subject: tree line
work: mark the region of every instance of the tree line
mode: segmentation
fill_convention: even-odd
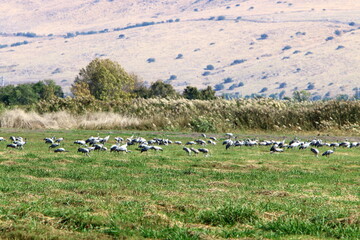
[[[135,74],[128,73],[122,68],[120,64],[109,59],[104,59],[96,58],[89,63],[86,67],[81,69],[76,77],[74,82],[71,87],[71,93],[74,98],[93,99],[104,101],[109,101],[136,98],[170,98],[174,99],[179,98],[183,98],[191,100],[199,99],[200,100],[212,100],[217,98],[213,89],[209,86],[203,90],[192,86],[187,86],[181,94],[175,90],[172,85],[159,80],[148,86]],[[0,88],[0,101],[4,106],[25,105],[31,105],[40,101],[56,98],[64,98],[64,93],[61,86],[55,84],[54,80],[46,80],[35,83],[29,83],[16,85],[8,85]],[[284,97],[283,100],[292,100],[298,102],[306,101],[310,100],[310,93],[304,90],[302,91],[293,91],[293,98]],[[349,100],[342,97],[337,100]],[[227,99],[229,96],[225,94],[223,98]],[[261,96],[254,96],[254,98],[261,98]]]

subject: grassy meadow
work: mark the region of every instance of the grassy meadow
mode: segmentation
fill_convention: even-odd
[[[127,131],[51,130],[2,130],[1,135],[7,139],[12,135],[28,138],[24,150],[6,149],[6,143],[0,141],[0,238],[11,239],[229,239],[356,239],[360,236],[359,191],[360,177],[359,148],[345,149],[339,147],[331,157],[316,157],[308,150],[286,149],[284,153],[269,154],[270,147],[258,146],[225,149],[221,143],[205,146],[212,152],[207,158],[203,154],[188,156],[179,145],[162,146],[165,151],[140,153],[135,146],[129,146],[130,153],[91,152],[90,157],[76,152],[78,147],[73,144],[74,140],[86,139],[91,136],[111,136],[107,147],[113,145],[115,136],[128,137],[134,133]],[[148,139],[158,137],[185,142],[201,138],[199,134],[164,132],[140,132],[139,135]],[[57,153],[50,151],[42,139],[53,136],[65,138],[63,147],[71,152]],[[330,148],[322,147],[321,152]],[[283,136],[272,136],[279,139]]]

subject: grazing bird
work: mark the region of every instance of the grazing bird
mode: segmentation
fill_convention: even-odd
[[[279,148],[277,144],[274,144],[270,149],[270,153],[283,152],[284,152],[284,149]]]
[[[157,151],[163,151],[163,149],[161,147],[157,146],[152,146],[151,149]]]
[[[190,141],[185,144],[186,145],[196,145],[196,142],[192,141]]]
[[[88,156],[89,157],[90,157],[89,152],[90,154],[90,150],[87,148],[78,148],[78,152],[80,152]]]
[[[190,150],[196,154],[200,153],[198,152],[200,151],[194,148],[190,148]]]
[[[316,157],[318,157],[319,151],[319,150],[315,148],[313,148],[309,149],[312,150],[310,151],[314,153]]]
[[[323,153],[322,156],[324,156],[328,157],[332,154],[333,154],[335,149],[333,150],[328,150]]]
[[[63,148],[59,148],[54,150],[55,153],[64,152],[70,152],[68,151]]]
[[[209,152],[209,150],[205,148],[199,148],[198,151],[204,153],[205,156],[208,156]]]
[[[182,142],[180,141],[175,141],[174,143],[178,145],[182,145]]]
[[[0,141],[5,141],[7,140],[3,137],[0,137]]]
[[[186,147],[184,147],[183,150],[188,153],[189,156],[191,153],[191,149]]]
[[[50,145],[49,148],[50,149],[51,148],[55,148],[61,145],[59,144],[61,143],[54,143]]]
[[[62,138],[58,138],[54,141],[58,143],[59,143],[65,139],[61,137]]]
[[[45,138],[42,140],[44,140],[46,144],[53,144],[54,143],[54,139],[52,138]]]
[[[125,145],[117,146],[119,145],[114,145],[110,148],[110,152],[114,152],[113,151],[117,152],[121,152],[125,153],[132,152],[127,149],[128,144],[123,144]]]
[[[234,136],[233,133],[226,133],[225,135],[230,139],[231,138]]]
[[[13,143],[9,144],[8,143],[6,147],[9,148],[17,148],[17,144]]]
[[[86,142],[83,140],[77,140],[73,142],[75,143],[73,144],[76,144],[86,146]]]
[[[216,141],[217,141],[217,138],[215,137],[210,137],[211,140]]]
[[[202,133],[201,136],[205,138],[207,138],[206,134]]]

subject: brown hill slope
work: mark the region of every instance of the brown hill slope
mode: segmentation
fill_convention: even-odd
[[[311,0],[275,1],[271,0],[225,1],[208,0],[154,1],[139,0],[135,1],[106,0],[82,1],[84,0],[63,1],[56,3],[38,0],[13,2],[9,0],[0,0],[0,76],[4,77],[6,83],[10,82],[14,83],[52,78],[67,88],[71,83],[80,69],[96,57],[105,57],[119,62],[124,68],[141,76],[145,81],[152,82],[160,79],[172,83],[180,92],[187,84],[202,88],[208,86],[216,86],[220,93],[237,93],[243,96],[254,93],[291,95],[292,90],[308,89],[314,96],[321,97],[342,94],[353,95],[355,87],[360,87],[359,69],[360,63],[360,4],[351,0]],[[36,33],[36,37],[32,36],[26,32]]]

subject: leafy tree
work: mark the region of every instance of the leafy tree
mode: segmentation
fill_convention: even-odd
[[[84,96],[89,98],[89,95],[101,100],[111,100],[124,98],[128,98],[132,96],[132,92],[134,88],[134,81],[133,77],[129,74],[116,62],[112,61],[109,59],[102,59],[96,58],[87,65],[86,68],[81,69],[73,84],[71,88],[71,92],[77,97]]]
[[[294,91],[293,94],[293,100],[296,101],[301,102],[305,101],[309,101],[310,97],[311,94],[307,91],[303,90],[301,91]]]
[[[37,93],[40,99],[50,99],[54,97],[64,97],[64,94],[62,89],[61,86],[57,85],[56,84],[53,80],[43,80],[45,81],[40,81],[36,83],[33,84],[32,87],[35,93]]]
[[[184,98],[192,100],[193,99],[198,99],[200,98],[200,94],[199,90],[196,87],[188,86],[184,89],[182,96],[183,95]]]
[[[161,97],[163,98],[168,97],[172,97],[176,96],[176,92],[172,85],[171,84],[167,84],[163,82],[160,80],[158,80],[151,85],[149,91],[149,97]]]
[[[207,88],[200,91],[200,96],[202,100],[211,100],[216,99],[215,92],[212,88],[213,87],[209,86]]]

